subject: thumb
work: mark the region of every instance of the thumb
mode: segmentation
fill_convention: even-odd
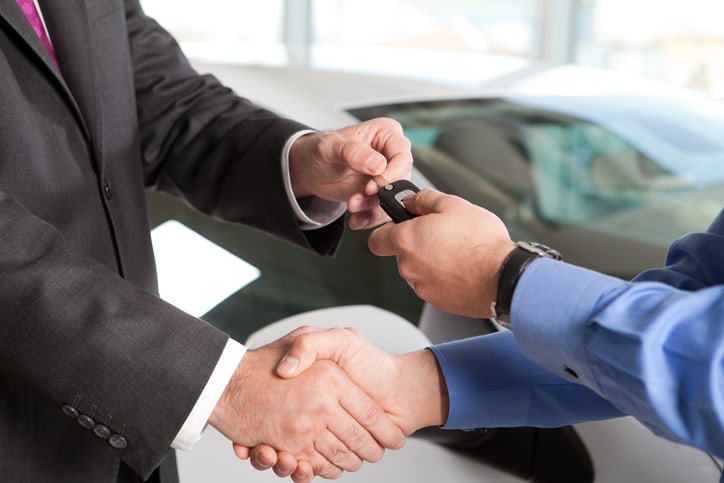
[[[437,211],[437,205],[446,195],[434,189],[424,189],[417,193],[404,198],[404,205],[405,209],[414,214],[419,215],[429,214]]]
[[[341,364],[348,343],[344,343],[352,333],[349,329],[335,328],[316,332],[304,334],[296,338],[287,352],[277,366],[276,371],[281,378],[290,378],[295,377],[307,370],[313,363],[319,360],[329,360]]]
[[[362,143],[349,140],[342,140],[336,146],[336,155],[339,159],[343,159],[350,168],[358,173],[373,176],[381,174],[387,165],[387,160],[383,155],[374,149]]]

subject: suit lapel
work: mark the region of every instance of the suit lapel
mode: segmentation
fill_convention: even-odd
[[[0,0],[0,18],[8,24],[28,46],[36,62],[40,62],[51,74],[56,85],[66,93],[70,106],[75,112],[79,123],[92,144],[96,155],[96,159],[100,159],[102,135],[101,113],[93,59],[93,44],[89,31],[86,0],[38,0],[62,74],[58,72],[52,60],[35,33],[27,19],[14,0]]]
[[[50,56],[45,49],[36,34],[29,22],[18,6],[16,0],[0,0],[0,15],[28,46],[32,52],[34,56],[46,66],[48,70],[52,71],[55,78],[62,83],[62,79],[55,66]]]
[[[99,92],[96,75],[93,46],[88,20],[86,0],[38,0],[62,72],[62,76],[81,113],[88,133],[93,143],[95,152],[98,156],[102,151],[101,147],[102,135],[101,108],[98,96]]]

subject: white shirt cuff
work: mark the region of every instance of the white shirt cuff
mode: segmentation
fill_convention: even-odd
[[[190,450],[196,442],[198,442],[207,426],[208,420],[223,392],[247,350],[245,346],[230,338],[227,343],[215,368],[195,405],[171,445],[172,448],[180,450]]]
[[[316,132],[312,130],[303,130],[296,133],[288,139],[284,146],[282,154],[282,171],[284,178],[284,183],[289,201],[299,221],[302,230],[308,230],[323,227],[330,224],[344,214],[346,210],[346,204],[344,203],[330,201],[315,197],[311,197],[305,200],[305,204],[304,208],[301,207],[293,192],[289,167],[289,153],[294,142],[300,137],[304,135]]]

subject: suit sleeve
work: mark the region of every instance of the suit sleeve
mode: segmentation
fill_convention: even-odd
[[[318,230],[302,231],[287,198],[281,168],[282,149],[285,143],[293,134],[308,127],[262,108],[232,92],[211,75],[200,75],[192,69],[174,39],[154,21],[145,16],[137,1],[127,1],[127,19],[136,90],[143,160],[147,186],[180,196],[197,209],[214,217],[255,227],[282,239],[313,249],[322,254],[334,254],[344,227],[342,219]]]
[[[101,264],[69,247],[61,233],[55,227],[41,220],[4,194],[0,194],[0,230],[4,235],[0,247],[0,321],[0,373],[4,380],[13,381],[19,395],[28,388],[56,406],[58,427],[77,431],[79,437],[114,450],[90,432],[84,435],[78,425],[66,419],[60,409],[67,404],[124,438],[127,446],[117,449],[118,455],[141,475],[148,476],[167,452],[171,441],[192,408],[229,338],[226,334],[162,301],[155,296],[137,288]],[[9,405],[15,395],[7,392],[3,397]]]

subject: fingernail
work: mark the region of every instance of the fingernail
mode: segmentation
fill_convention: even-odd
[[[279,364],[278,369],[279,372],[284,374],[291,375],[298,369],[300,362],[296,357],[285,356]]]
[[[368,228],[371,224],[371,219],[369,218],[362,218],[357,220],[353,227],[352,226],[350,227],[354,230],[360,230]]]
[[[379,187],[383,187],[390,183],[384,176],[380,175],[377,175],[373,178],[375,182]]]

